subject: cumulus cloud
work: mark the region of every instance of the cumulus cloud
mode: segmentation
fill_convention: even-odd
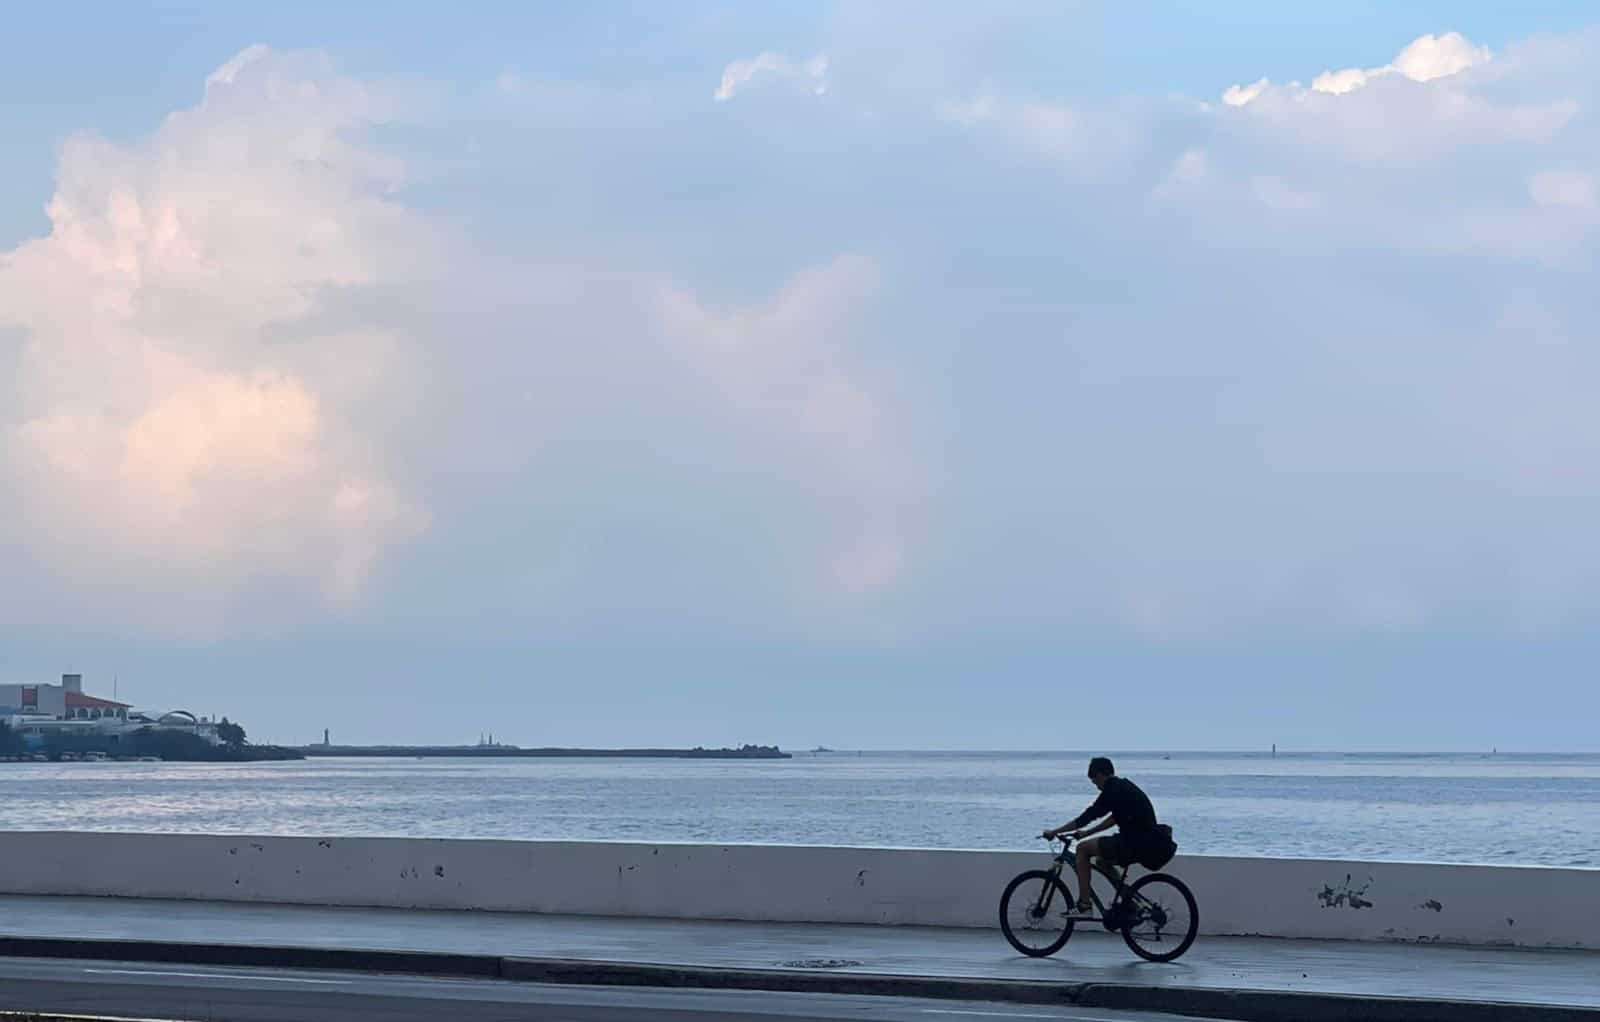
[[[1474,45],[1458,32],[1448,32],[1441,35],[1426,34],[1409,43],[1390,63],[1378,68],[1351,68],[1325,71],[1314,78],[1309,91],[1332,95],[1345,95],[1386,76],[1396,75],[1420,84],[1451,76],[1489,62],[1493,56],[1487,47]],[[1263,77],[1250,85],[1231,85],[1223,94],[1222,101],[1229,106],[1243,106],[1252,102],[1273,86]],[[1289,90],[1304,91],[1297,83],[1290,83]]]
[[[768,51],[751,58],[731,61],[723,71],[719,85],[712,97],[719,102],[728,101],[762,79],[774,79],[801,84],[817,96],[827,93],[828,58],[824,55],[818,55],[804,61],[794,61],[784,55]]]
[[[1376,78],[1395,73],[1415,82],[1427,82],[1457,74],[1491,60],[1491,54],[1487,47],[1475,46],[1458,33],[1451,32],[1438,36],[1429,34],[1419,37],[1402,50],[1390,64],[1374,69],[1347,69],[1323,72],[1313,80],[1312,90],[1341,95],[1362,87]]]
[[[1235,634],[1270,622],[1336,631],[1422,633],[1468,619],[1496,629],[1561,629],[1577,616],[1600,619],[1600,589],[1559,566],[1563,547],[1592,569],[1600,557],[1571,514],[1502,502],[1508,492],[1562,492],[1571,509],[1600,501],[1584,450],[1600,424],[1572,383],[1599,379],[1593,354],[1573,341],[1585,314],[1570,292],[1592,271],[1597,233],[1593,161],[1600,145],[1586,101],[1596,82],[1578,52],[1592,52],[1595,39],[1513,45],[1497,57],[1453,34],[1419,39],[1383,68],[1331,74],[1315,88],[1258,81],[1229,89],[1219,105],[1172,100],[1119,105],[1132,143],[1114,150],[1107,173],[1092,179],[1001,171],[991,193],[1019,192],[1015,205],[993,198],[988,217],[1048,218],[1051,228],[967,242],[990,259],[1012,244],[1023,254],[1008,267],[1030,285],[995,286],[996,294],[1054,308],[1055,315],[1005,317],[1009,330],[1050,336],[1031,353],[1063,350],[1046,385],[1009,377],[1006,399],[1031,406],[1059,444],[1044,457],[1068,481],[1018,488],[1051,513],[1016,512],[968,550],[969,563],[985,552],[1011,567],[988,576],[992,585],[1019,584],[1031,557],[1043,556],[1074,581],[1028,587],[1029,600],[1071,608],[1063,615],[1166,640]],[[989,90],[978,101],[941,107],[941,119],[971,130],[972,159],[993,158],[991,126],[1010,124],[1028,102]],[[1554,532],[1491,525],[1479,516],[1491,505],[1512,518],[1561,519]],[[1078,102],[1079,125],[1095,123],[1113,104]],[[1050,155],[1017,129],[1003,135],[1018,151]],[[1227,596],[1207,592],[1205,579],[1227,578]],[[1055,304],[1041,295],[1058,287],[1072,295]],[[1085,540],[1055,541],[1054,527]],[[1030,272],[1027,259],[1061,269]]]
[[[861,309],[879,290],[880,270],[870,258],[851,253],[795,275],[770,302],[718,312],[681,287],[664,287],[659,296],[659,315],[668,335],[716,382],[718,392],[748,427],[772,433],[783,441],[786,460],[817,465],[807,482],[821,531],[815,541],[820,551],[811,570],[811,591],[847,601],[895,586],[922,526],[914,500],[922,491],[919,465],[899,439],[869,372],[849,350]]]
[[[1492,56],[1488,47],[1473,45],[1458,32],[1449,32],[1439,36],[1423,35],[1404,48],[1387,69],[1380,69],[1371,73],[1376,74],[1391,70],[1414,81],[1425,82],[1459,73],[1472,67],[1489,62]]]
[[[250,586],[269,580],[335,606],[355,601],[381,553],[425,527],[428,514],[387,473],[384,452],[346,414],[376,373],[404,386],[397,340],[383,331],[320,321],[329,296],[407,274],[409,249],[424,247],[421,227],[389,197],[401,168],[355,138],[364,125],[385,114],[383,96],[335,75],[322,59],[251,47],[210,75],[200,105],[171,115],[151,137],[127,145],[86,137],[72,138],[62,150],[48,234],[0,255],[0,324],[21,331],[14,379],[22,400],[0,432],[0,482],[47,572],[75,587],[86,610],[117,580],[136,580],[148,595],[120,605],[131,621],[199,633],[220,627],[218,608]]]
[[[1200,104],[1177,118],[1191,134],[1184,151],[1163,150],[1154,131],[1157,114],[1146,111],[1153,197],[1203,219],[1218,236],[1235,236],[1245,223],[1294,217],[1299,230],[1312,230],[1327,241],[1366,243],[1376,252],[1417,251],[1500,254],[1554,265],[1582,258],[1592,218],[1570,215],[1589,203],[1589,175],[1571,166],[1550,166],[1563,159],[1581,164],[1595,145],[1580,96],[1592,89],[1590,77],[1570,51],[1575,42],[1514,44],[1485,73],[1468,73],[1490,59],[1485,51],[1453,35],[1419,39],[1386,68],[1365,75],[1366,86],[1344,89],[1327,80],[1318,89],[1258,82],[1228,90],[1221,105]]]
[[[1262,79],[1248,86],[1233,86],[1224,92],[1221,113],[1233,115],[1230,130],[1240,135],[1256,133],[1266,145],[1288,156],[1287,146],[1373,163],[1407,164],[1433,158],[1466,145],[1551,142],[1579,115],[1581,107],[1575,96],[1541,89],[1516,89],[1508,84],[1543,72],[1523,49],[1495,65],[1494,74],[1467,73],[1491,60],[1487,52],[1453,33],[1438,37],[1425,36],[1408,46],[1392,64],[1373,70],[1353,69],[1323,74],[1309,89],[1297,83],[1276,85]]]
[[[251,65],[271,58],[272,54],[271,48],[263,44],[256,44],[248,47],[221,65],[206,78],[206,85],[208,90],[213,87],[233,85],[241,72]]]
[[[965,78],[945,92],[899,76],[875,92],[866,61],[839,102],[809,104],[803,123],[704,117],[704,106],[505,78],[500,88],[561,101],[484,104],[430,200],[460,234],[444,269],[415,265],[436,240],[425,217],[402,202],[407,168],[362,139],[385,97],[311,59],[251,51],[213,74],[202,101],[135,145],[80,139],[64,149],[49,234],[0,257],[0,346],[19,336],[1,482],[20,513],[0,534],[85,591],[107,568],[197,606],[260,585],[337,608],[392,594],[420,620],[566,636],[646,628],[681,634],[1004,636],[1034,641],[1128,633],[1164,639],[1315,629],[1388,632],[1600,614],[1600,555],[1576,512],[1600,503],[1592,475],[1594,359],[1582,342],[1582,302],[1596,250],[1592,61],[1510,46],[1489,64],[1443,35],[1342,92],[1256,82],[1221,102],[1064,97]],[[720,98],[766,83],[816,88],[824,68],[768,54],[729,67]],[[426,316],[384,318],[356,296],[441,273]],[[415,404],[428,413],[414,445],[390,432]],[[410,586],[376,587],[387,571],[406,571]]]
[[[1221,101],[1230,106],[1243,106],[1251,102],[1264,92],[1271,84],[1268,79],[1262,78],[1248,85],[1233,85],[1224,91]]]

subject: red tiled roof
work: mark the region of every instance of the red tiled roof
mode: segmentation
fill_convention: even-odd
[[[65,695],[65,704],[68,708],[107,709],[128,709],[131,705],[87,695],[82,693],[68,691]]]

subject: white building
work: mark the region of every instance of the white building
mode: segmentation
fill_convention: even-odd
[[[64,673],[61,684],[0,684],[0,719],[21,735],[30,746],[38,746],[47,736],[74,737],[116,736],[146,728],[192,733],[213,745],[223,744],[215,722],[180,710],[153,717],[133,711],[130,705],[85,694],[82,690],[82,675]]]
[[[10,684],[0,685],[0,716],[25,715],[60,720],[127,720],[131,707],[126,704],[85,694],[82,690],[82,676],[78,674],[63,674],[61,684]]]

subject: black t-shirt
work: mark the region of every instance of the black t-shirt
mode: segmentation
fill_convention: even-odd
[[[1094,803],[1069,826],[1072,830],[1111,814],[1121,834],[1136,842],[1155,835],[1157,820],[1151,801],[1135,783],[1118,776],[1113,776],[1106,781]]]

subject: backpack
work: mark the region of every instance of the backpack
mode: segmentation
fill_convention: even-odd
[[[1158,824],[1155,835],[1145,855],[1138,860],[1140,865],[1151,871],[1159,870],[1169,863],[1175,855],[1178,847],[1177,843],[1173,837],[1171,826]]]

